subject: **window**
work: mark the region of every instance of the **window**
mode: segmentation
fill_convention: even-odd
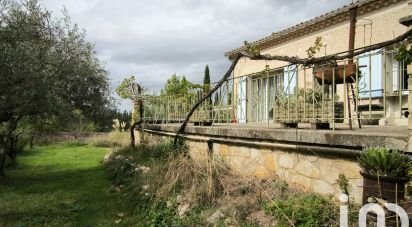
[[[297,66],[295,65],[292,65],[284,67],[283,74],[283,92],[286,96],[287,95],[295,94],[296,90],[297,76]]]
[[[247,77],[240,77],[238,82],[237,85],[237,121],[240,123],[246,123],[246,102],[247,98],[246,94],[247,82]]]
[[[269,109],[268,105],[270,97],[270,93],[269,90],[271,90],[270,80],[271,76],[267,77],[267,75],[262,75],[262,76],[252,79],[252,106],[253,110],[254,118],[258,122],[267,120],[269,116],[268,113]]]
[[[400,62],[396,61],[393,57],[392,61],[392,65],[393,87],[393,91],[399,91],[401,87],[403,91],[408,90],[408,85],[407,66],[402,62]]]
[[[361,98],[374,97],[380,97],[383,95],[382,80],[382,57],[381,50],[376,50],[365,54],[358,57],[359,77],[359,95]]]
[[[408,84],[407,82],[408,78],[406,68],[408,67],[402,62],[398,62],[395,58],[395,57],[397,53],[396,49],[388,48],[385,52],[383,56],[387,57],[384,60],[384,64],[386,64],[386,75],[386,86],[387,94],[390,95],[398,95],[400,90],[402,90],[403,95],[408,93]]]
[[[278,95],[283,94],[284,90],[284,77],[283,73],[279,73],[274,75],[274,84],[276,91],[276,95]]]
[[[263,73],[255,77],[251,78],[251,109],[252,119],[257,122],[262,122],[273,119],[273,109],[275,96],[284,95],[291,95],[295,94],[297,79],[297,69],[296,65],[293,65],[282,68],[279,70],[270,71],[269,74]]]

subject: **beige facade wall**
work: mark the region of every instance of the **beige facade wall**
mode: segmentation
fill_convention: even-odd
[[[355,40],[355,48],[359,48],[373,44],[389,40],[407,31],[407,28],[399,23],[399,18],[410,15],[412,11],[412,1],[407,1],[358,17]],[[307,58],[306,50],[314,44],[316,37],[322,37],[325,44],[327,44],[326,49],[326,54],[330,54],[348,51],[349,35],[349,20],[340,24],[307,35],[300,38],[288,41],[276,46],[261,51],[262,54],[297,56],[303,58]],[[239,61],[234,71],[234,76],[237,77],[250,74],[264,70],[266,65],[270,65],[271,68],[283,67],[288,63],[277,61],[254,61],[244,58]],[[323,47],[320,52],[315,55],[315,57],[324,56],[325,50]],[[366,26],[366,30],[363,25],[372,22],[372,26]]]
[[[350,192],[355,201],[361,202],[363,180],[359,172],[360,168],[355,161],[346,159],[313,154],[303,154],[290,150],[283,150],[270,148],[256,147],[233,144],[229,144],[213,142],[213,156],[218,159],[222,160],[235,172],[243,176],[255,176],[259,178],[270,178],[277,177],[285,181],[292,186],[305,191],[310,191],[322,194],[335,196],[337,199],[341,192],[337,183],[339,174],[344,174],[349,181]],[[186,143],[189,147],[190,156],[194,159],[201,162],[207,162],[209,156],[208,152],[207,137],[203,137],[203,140],[196,140],[186,139]],[[146,144],[157,144],[165,141],[173,137],[159,133],[144,132],[144,136]],[[139,138],[140,134],[137,134],[137,140],[140,144]]]
[[[386,41],[406,32],[407,28],[399,23],[399,18],[410,15],[412,11],[412,1],[406,1],[357,17],[355,44],[355,48],[359,48]],[[296,56],[303,58],[307,57],[306,50],[313,45],[316,38],[321,37],[326,45],[314,56],[317,57],[347,51],[349,43],[349,21],[341,23],[296,39],[291,40],[270,48],[262,50],[262,54]],[[239,77],[263,71],[268,64],[271,69],[287,66],[289,63],[278,61],[255,61],[245,58],[241,58],[234,70],[234,77]],[[407,103],[407,95],[401,98],[393,97],[386,99],[386,117],[379,122],[383,125],[406,125],[406,118],[402,116],[400,106],[404,107]],[[300,89],[313,87],[313,80],[312,69],[303,70],[301,67],[298,72],[297,86]],[[392,61],[393,57],[386,56],[382,63],[382,76],[386,75],[386,91],[391,93],[392,85]],[[341,84],[336,86],[336,92],[342,102],[346,95],[344,85]],[[248,120],[255,121],[251,117],[251,106],[248,104]],[[383,104],[382,98],[372,102]],[[345,118],[349,118],[349,113],[347,110]],[[353,103],[350,109],[354,110]],[[368,104],[368,100],[362,102]],[[251,90],[249,85],[248,90]],[[234,95],[237,95],[235,90]]]

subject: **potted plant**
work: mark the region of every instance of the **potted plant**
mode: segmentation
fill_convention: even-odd
[[[411,179],[412,164],[412,160],[408,155],[403,153],[403,152],[382,147],[370,147],[363,150],[363,151],[358,158],[358,163],[362,170],[361,172],[360,172],[364,179],[363,190],[363,203],[367,203],[369,197],[373,197],[382,199],[388,202],[398,202],[404,198],[405,190],[405,184]]]

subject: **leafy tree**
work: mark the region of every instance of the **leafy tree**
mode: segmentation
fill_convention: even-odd
[[[95,126],[94,122],[90,121],[86,118],[81,110],[77,109],[76,109],[72,111],[72,120],[73,124],[71,124],[71,131],[75,132],[75,138],[77,139],[78,135],[79,137],[81,133],[87,132],[91,132],[96,131],[96,124]]]
[[[203,85],[194,84],[188,81],[185,76],[178,76],[174,73],[167,81],[160,93],[160,96],[166,98],[166,96],[173,96],[174,102],[178,103],[178,106],[173,106],[170,108],[182,109],[180,108],[189,109],[193,104],[193,100],[194,102],[203,88]]]
[[[33,147],[35,139],[42,138],[45,134],[49,134],[58,131],[62,131],[60,125],[61,120],[54,116],[50,117],[38,116],[31,116],[27,117],[23,117],[20,121],[16,130],[17,133],[22,132],[26,140],[21,142],[24,146],[25,141],[30,145],[31,149]],[[17,152],[22,151],[17,149],[13,152]]]
[[[73,114],[73,110],[81,110],[85,118],[97,122],[103,118],[112,105],[110,98],[110,92],[107,73],[102,64],[95,56],[94,46],[86,40],[85,31],[80,30],[77,25],[72,24],[66,10],[62,19],[53,19],[50,13],[36,0],[26,0],[21,2],[16,0],[0,1],[0,54],[0,104],[0,133],[4,139],[0,141],[0,147],[4,148],[0,155],[0,177],[3,173],[5,155],[11,153],[11,139],[15,134],[20,122],[24,119],[62,119],[58,123],[59,128],[64,128],[71,123],[70,118]]]
[[[400,62],[404,62],[405,65],[408,65],[412,63],[412,46],[409,46],[409,50],[408,47],[406,44],[402,44],[399,48],[397,54],[395,55],[395,59]]]
[[[178,76],[174,73],[167,81],[164,87],[161,91],[161,95],[171,95],[175,96],[184,95],[188,95],[190,94],[192,89],[193,89],[193,85],[189,82],[187,80],[184,76]]]

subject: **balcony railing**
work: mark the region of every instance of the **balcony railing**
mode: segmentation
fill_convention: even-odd
[[[351,125],[358,126],[369,124],[376,125],[406,125],[408,112],[407,99],[408,93],[406,67],[402,62],[398,62],[394,59],[395,51],[380,50],[358,56],[352,60],[341,61],[333,64],[328,64],[306,67],[291,65],[274,69],[266,68],[259,72],[253,74],[230,78],[214,93],[211,98],[202,103],[190,119],[190,123],[207,125],[228,124],[263,123],[271,125],[295,126],[300,123],[326,124],[332,128]],[[182,122],[197,100],[204,95],[204,91],[200,89],[190,94],[175,96],[152,96],[144,101],[144,120],[149,123],[165,124]]]

